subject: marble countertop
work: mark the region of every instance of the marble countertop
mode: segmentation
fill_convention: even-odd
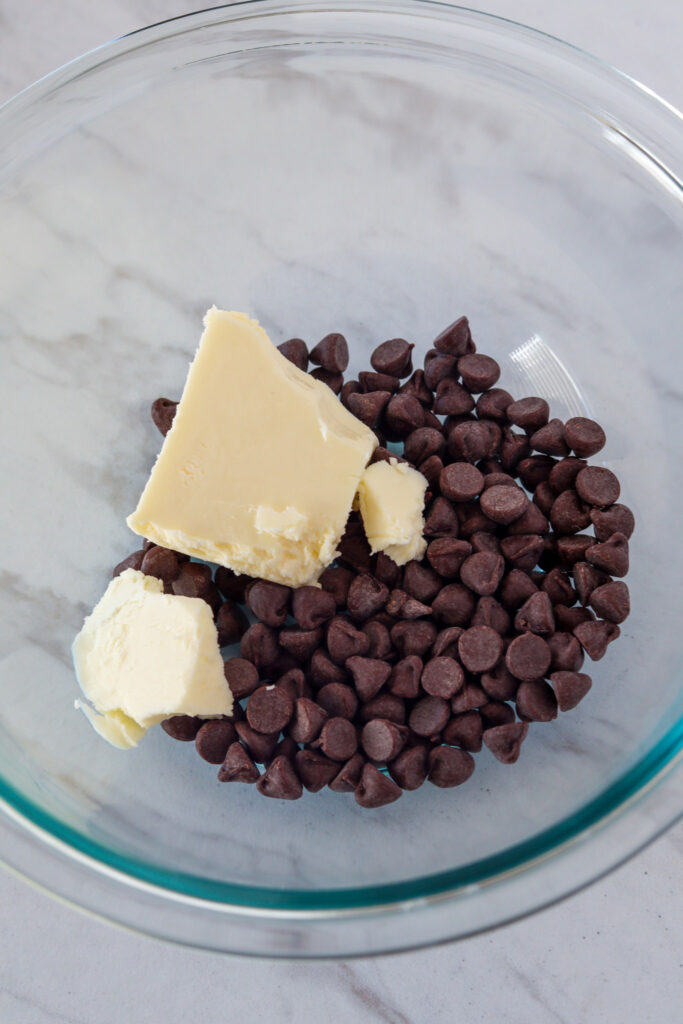
[[[191,1020],[238,1020],[280,1024],[325,1018],[335,1024],[436,1024],[461,1018],[499,1024],[650,1024],[670,1024],[679,1019],[683,938],[681,882],[683,827],[679,825],[619,870],[569,900],[514,925],[466,941],[416,953],[372,959],[314,964],[243,960],[176,947],[116,929],[62,905],[4,872],[0,872],[0,1021],[16,1024],[174,1024]],[[576,0],[571,4],[548,4],[543,0],[489,0],[487,9],[555,34],[610,61],[683,109],[683,65],[679,58],[683,13],[678,0]],[[97,4],[82,0],[0,0],[0,102],[59,64],[116,35],[186,11],[188,0],[110,0]]]

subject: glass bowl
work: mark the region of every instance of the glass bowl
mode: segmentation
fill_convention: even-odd
[[[680,326],[683,321],[683,136],[681,116],[640,85],[564,44],[514,24],[442,3],[317,3],[256,0],[175,19],[118,40],[52,73],[0,111],[0,298],[2,453],[0,636],[0,850],[6,863],[51,891],[107,918],[168,939],[233,952],[311,957],[395,950],[461,936],[519,916],[571,892],[621,861],[672,821],[682,808],[681,773],[673,770],[683,737],[680,674],[681,487],[675,458],[681,435]],[[559,417],[587,411],[609,434],[603,462],[615,468],[639,522],[632,546],[632,614],[606,658],[593,667],[594,689],[574,713],[532,728],[519,763],[505,768],[483,751],[470,784],[447,792],[428,786],[375,813],[329,791],[289,804],[263,799],[249,787],[220,785],[212,768],[157,729],[128,755],[106,746],[75,711],[70,642],[119,560],[137,545],[125,525],[159,446],[148,405],[158,395],[178,396],[206,308],[213,303],[257,315],[276,342],[295,334],[314,341],[333,329],[347,334],[358,370],[379,340],[398,335],[414,340],[419,361],[441,327],[465,312],[479,346],[503,364],[502,384],[515,394],[543,393]]]

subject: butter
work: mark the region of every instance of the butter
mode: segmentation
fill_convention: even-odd
[[[365,533],[373,553],[383,551],[400,566],[413,559],[421,559],[426,549],[426,542],[423,536],[424,521],[423,516],[424,500],[427,482],[423,475],[405,463],[393,459],[389,462],[381,461],[368,467],[361,478],[358,491],[359,505]]]
[[[123,748],[135,746],[149,727],[172,715],[218,716],[232,713],[233,699],[225,678],[215,625],[209,605],[201,599],[164,594],[162,581],[129,568],[109,583],[105,593],[85,622],[72,647],[75,670],[82,692],[94,708],[76,702],[96,730],[113,745]]]
[[[362,473],[378,441],[372,432],[344,408],[328,387],[296,368],[278,352],[257,322],[240,313],[220,311],[214,307],[205,315],[205,329],[170,430],[137,507],[127,521],[133,531],[157,543],[243,573],[295,587],[316,582],[322,570],[334,560]]]

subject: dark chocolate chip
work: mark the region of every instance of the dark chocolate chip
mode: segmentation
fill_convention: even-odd
[[[513,401],[512,397],[506,390],[495,387],[482,393],[479,397],[476,404],[476,409],[477,415],[481,418],[485,418],[503,422],[507,420],[507,409]]]
[[[530,455],[531,449],[526,435],[518,434],[507,427],[503,429],[503,438],[500,449],[500,460],[503,470],[508,473],[516,472],[518,465]]]
[[[548,478],[548,482],[552,490],[557,494],[574,487],[575,481],[578,474],[587,464],[585,460],[569,456],[554,465]]]
[[[349,356],[348,345],[344,336],[338,333],[332,333],[325,336],[310,352],[310,360],[314,363],[333,373],[342,373],[348,368]]]
[[[245,721],[236,721],[235,730],[251,756],[257,763],[265,763],[272,757],[278,741],[279,733],[263,734],[256,731]]]
[[[617,477],[608,469],[596,466],[587,466],[578,473],[575,483],[576,491],[581,499],[591,505],[598,508],[604,508],[613,504],[617,501],[620,493],[620,486]]]
[[[283,755],[273,758],[265,772],[257,782],[257,788],[262,795],[277,799],[292,800],[299,799],[302,795],[302,786],[290,759]]]
[[[554,568],[548,573],[544,577],[541,583],[541,588],[548,596],[553,605],[558,604],[562,604],[570,606],[575,603],[577,595],[571,583],[566,570],[558,568]]]
[[[457,369],[465,386],[473,393],[480,393],[488,390],[495,385],[500,376],[500,366],[493,358],[482,354],[468,354],[463,356],[458,360]]]
[[[421,602],[410,596],[404,590],[394,589],[390,594],[386,606],[386,611],[392,616],[406,620],[415,620],[426,616],[431,613],[431,608]]]
[[[591,521],[594,527],[595,536],[598,541],[606,541],[613,533],[621,533],[628,539],[632,536],[635,525],[635,520],[632,512],[627,506],[617,503],[604,510],[598,509],[593,509],[590,514]]]
[[[388,374],[364,371],[359,374],[359,379],[363,392],[387,392],[390,394],[397,392],[400,384],[399,378]]]
[[[547,593],[543,591],[538,591],[530,596],[517,612],[514,622],[515,629],[520,633],[529,632],[543,636],[551,635],[555,630],[555,622],[551,600]]]
[[[432,648],[432,655],[436,657],[446,656],[449,657],[457,657],[457,641],[465,630],[460,626],[450,626],[440,631],[437,636]]]
[[[496,599],[491,596],[482,596],[479,600],[474,614],[471,620],[471,626],[484,625],[489,626],[501,635],[505,635],[509,631],[511,622],[509,614],[505,609]]]
[[[468,671],[478,673],[490,671],[498,662],[502,654],[503,648],[502,640],[499,634],[489,626],[482,625],[472,627],[466,630],[458,640],[458,649],[461,662]]]
[[[408,725],[416,735],[423,737],[433,737],[442,731],[450,716],[450,709],[447,701],[439,697],[429,695],[418,700],[413,707],[408,718]]]
[[[474,770],[475,765],[474,758],[465,750],[441,745],[433,748],[428,754],[428,778],[431,783],[441,788],[451,788],[462,784],[470,778]]]
[[[513,569],[505,575],[500,587],[500,599],[506,608],[514,610],[522,605],[538,588],[534,582],[527,573],[519,569]]]
[[[342,761],[346,762],[355,755],[358,745],[358,740],[356,728],[346,717],[333,717],[324,723],[318,739],[314,742],[314,746],[318,747],[326,757],[338,762]]]
[[[406,791],[413,791],[419,788],[427,778],[427,748],[420,743],[402,750],[394,760],[388,764],[389,774],[396,784]]]
[[[352,675],[356,691],[362,702],[366,702],[377,695],[389,678],[391,671],[391,665],[386,662],[375,658],[353,656],[346,661],[346,668]]]
[[[460,568],[460,580],[472,591],[481,596],[492,595],[497,589],[504,575],[505,565],[503,557],[499,554],[484,551],[475,553],[467,557]]]
[[[465,585],[455,583],[446,585],[432,602],[432,611],[436,618],[448,626],[465,626],[470,620],[474,612],[476,605],[475,597]]]
[[[357,655],[363,656],[367,654],[370,642],[368,637],[361,631],[356,628],[346,617],[338,616],[331,620],[327,628],[326,637],[327,648],[331,659],[339,665],[343,665],[350,656]]]
[[[153,546],[146,551],[141,563],[140,571],[146,574],[160,579],[166,584],[171,584],[178,576],[180,569],[176,553],[168,548]]]
[[[500,428],[492,421],[478,421],[474,420],[460,423],[450,432],[448,440],[448,449],[451,459],[457,461],[464,460],[471,463],[477,463],[495,452],[500,442],[501,434]]]
[[[425,665],[422,672],[421,681],[422,688],[427,694],[449,700],[464,685],[464,673],[459,663],[453,657],[432,657]]]
[[[309,631],[318,628],[335,614],[337,605],[334,595],[325,589],[311,586],[304,586],[294,591],[292,597],[292,613],[300,628]]]
[[[293,715],[288,730],[291,738],[297,743],[310,743],[317,738],[324,724],[328,718],[327,712],[315,702],[305,697],[300,697],[295,701]]]
[[[432,569],[414,560],[407,563],[404,569],[403,580],[403,589],[410,596],[421,602],[429,604],[440,590],[443,584],[438,574]]]
[[[595,619],[594,613],[590,609],[581,607],[573,607],[569,608],[558,604],[554,609],[557,631],[572,631],[578,625],[584,622],[589,622]]]
[[[484,490],[480,499],[480,506],[485,515],[498,524],[507,525],[520,517],[530,503],[523,490],[517,486],[495,485]]]
[[[433,455],[442,456],[446,449],[446,442],[442,433],[432,427],[420,427],[409,434],[405,441],[404,448],[404,457],[417,466]]]
[[[160,397],[153,402],[151,408],[151,416],[155,425],[162,435],[166,436],[172,425],[177,409],[178,403],[166,398]]]
[[[387,391],[373,391],[368,393],[349,394],[347,402],[347,407],[356,417],[373,430],[379,425],[383,413],[391,397],[391,393]]]
[[[630,597],[628,587],[623,581],[615,581],[606,583],[594,589],[591,594],[590,599],[591,606],[599,617],[613,623],[621,624],[630,614]]]
[[[362,705],[359,714],[359,719],[362,724],[376,718],[387,719],[401,725],[405,724],[406,717],[405,702],[399,697],[390,693],[380,693],[378,696]]]
[[[529,726],[527,722],[515,722],[491,728],[485,731],[483,735],[484,742],[493,755],[504,764],[513,764],[518,760],[521,750],[521,745],[527,734]]]
[[[627,574],[629,566],[629,547],[628,540],[623,534],[614,533],[606,541],[594,544],[586,549],[585,554],[586,560],[596,567],[612,576],[622,577]]]
[[[402,338],[395,338],[380,344],[373,352],[370,359],[371,364],[378,373],[388,374],[401,378],[408,376],[412,371],[411,353],[414,346]]]
[[[313,652],[308,668],[308,679],[315,688],[319,689],[329,683],[338,682],[344,683],[347,678],[347,675],[344,669],[332,661],[322,649],[318,649]]]
[[[474,399],[467,389],[451,377],[446,377],[437,384],[434,408],[434,412],[439,415],[459,416],[471,412],[474,407]]]
[[[341,391],[344,382],[342,373],[329,370],[323,367],[318,367],[310,371],[310,376],[329,387],[335,395],[339,395]]]
[[[468,319],[463,315],[447,327],[434,339],[433,346],[439,352],[459,356],[464,355],[472,350],[472,338]]]
[[[563,421],[555,417],[533,433],[530,438],[530,444],[537,451],[554,457],[565,457],[569,454],[570,448],[565,439],[565,430]]]
[[[371,760],[385,764],[397,757],[405,745],[408,735],[408,729],[389,720],[383,719],[373,719],[365,724],[361,732],[360,741],[365,753]]]
[[[581,669],[584,659],[583,651],[577,639],[570,632],[558,631],[546,639],[551,651],[551,671],[565,671],[576,672]]]
[[[307,372],[309,358],[307,345],[301,338],[292,338],[278,345],[278,349],[283,356],[303,372]]]
[[[224,666],[224,674],[235,701],[241,700],[253,693],[259,683],[259,674],[254,664],[250,661],[240,657],[226,659]]]
[[[225,567],[220,566],[216,569],[215,578],[215,582],[224,598],[240,603],[244,603],[246,587],[252,581],[252,577],[242,574],[237,574]],[[196,563],[191,563],[187,566],[183,566],[181,570],[181,578],[190,565],[202,569],[208,569],[208,566],[201,566]]]
[[[442,738],[445,743],[452,746],[457,746],[474,753],[480,751],[482,747],[483,724],[479,711],[471,710],[452,716],[442,731]]]
[[[605,583],[609,582],[609,577],[585,561],[579,561],[573,566],[572,573],[579,599],[583,606],[589,604],[592,592],[598,587]]]
[[[575,490],[571,489],[562,492],[556,499],[550,511],[550,521],[555,531],[560,534],[577,534],[590,524],[590,508],[583,503]]]
[[[524,720],[539,722],[547,722],[557,718],[557,701],[554,693],[550,686],[543,680],[521,682],[516,697],[516,704],[519,716]]]
[[[441,473],[439,483],[442,494],[452,501],[472,501],[482,490],[484,482],[484,476],[476,467],[468,463],[454,463],[445,467]]]
[[[523,484],[528,490],[533,491],[541,483],[549,479],[551,473],[556,464],[554,459],[549,456],[544,454],[532,455],[522,459],[517,466],[517,472]]]
[[[370,548],[364,533],[362,525],[358,522],[349,521],[339,544],[340,557],[345,561],[350,568],[360,573],[369,572],[372,564],[372,558]]]
[[[295,769],[306,790],[313,793],[318,792],[331,782],[339,772],[339,764],[320,753],[312,750],[298,750],[294,756]]]
[[[351,570],[341,567],[331,567],[324,570],[319,579],[320,584],[323,590],[332,595],[335,601],[337,608],[345,607],[349,588],[354,578],[354,574]]]
[[[368,619],[382,610],[387,603],[389,595],[389,590],[387,586],[370,574],[361,574],[354,579],[349,589],[347,597],[347,606],[350,617],[356,622],[364,622]]]
[[[592,681],[589,675],[575,671],[556,671],[549,675],[560,711],[567,711],[575,708],[592,687]]]
[[[358,708],[358,699],[352,687],[346,684],[338,683],[330,683],[320,689],[317,694],[317,700],[319,704],[327,712],[330,717],[339,717],[349,719],[353,718]]]
[[[380,772],[373,764],[365,763],[360,780],[354,792],[355,799],[360,806],[366,808],[377,808],[393,802],[402,795],[402,791],[394,781]]]
[[[467,541],[455,539],[454,537],[439,537],[429,543],[426,553],[427,559],[435,572],[440,576],[446,578],[455,578],[459,575],[462,564],[472,554],[472,545]]]
[[[141,549],[134,552],[116,565],[112,573],[112,578],[118,577],[121,573],[130,568],[139,571],[141,567],[145,554],[144,550]]]
[[[237,735],[234,724],[225,720],[214,720],[205,722],[198,731],[195,738],[195,744],[198,754],[207,762],[213,764],[222,764],[225,758],[230,745],[237,741]]]
[[[285,689],[277,685],[273,684],[259,687],[250,697],[247,704],[246,713],[248,723],[257,732],[266,734],[279,733],[290,721],[293,711],[293,702]]]
[[[506,409],[507,418],[514,424],[522,428],[528,433],[533,433],[547,423],[549,418],[549,404],[541,397],[528,397],[512,402]]]
[[[489,697],[497,701],[506,701],[514,699],[520,682],[509,671],[503,659],[490,671],[482,674],[480,680],[481,686]]]
[[[567,567],[571,567],[580,561],[584,560],[586,551],[594,542],[594,538],[581,534],[562,537],[557,538],[557,553],[563,565]]]
[[[574,628],[573,632],[585,651],[593,661],[598,661],[605,655],[608,644],[620,635],[619,626],[611,622],[598,620],[581,623]]]
[[[328,785],[331,791],[343,793],[349,793],[354,791],[360,780],[365,760],[362,754],[356,752],[343,766],[335,777]]]
[[[367,657],[371,659],[380,659],[385,660],[391,657],[393,650],[388,628],[382,622],[375,620],[371,620],[363,625],[362,630],[368,637],[370,641],[370,646],[367,653]]]
[[[307,630],[294,628],[281,629],[279,636],[279,642],[282,648],[291,655],[299,662],[307,661],[322,642],[323,632],[321,628]]]
[[[505,657],[506,664],[510,672],[517,678],[523,681],[532,681],[543,677],[550,666],[551,658],[551,651],[546,641],[541,637],[533,633],[526,633],[517,637],[512,641],[507,649]]]
[[[240,742],[234,742],[229,746],[218,774],[219,782],[233,782],[254,783],[259,779],[260,773],[254,762]]]
[[[216,624],[219,647],[227,646],[238,642],[248,627],[248,619],[240,607],[235,603],[229,600],[222,603],[216,616]]]
[[[300,667],[292,667],[277,678],[277,685],[285,690],[294,704],[300,697],[310,697],[310,691],[304,673]]]
[[[274,662],[279,652],[277,632],[260,621],[251,625],[243,635],[240,644],[240,651],[241,657],[251,661],[259,671],[268,669]]]
[[[532,570],[536,565],[545,547],[543,537],[533,534],[525,534],[516,536],[509,536],[502,539],[501,544],[501,550],[506,559],[516,568],[527,572]]]
[[[427,385],[424,370],[418,369],[412,375],[407,382],[402,385],[398,391],[402,394],[408,394],[416,397],[425,408],[431,409],[433,402],[433,390]]]
[[[164,720],[160,723],[163,730],[174,739],[184,742],[193,741],[202,725],[202,719],[193,716],[183,715],[176,715]]]
[[[477,709],[483,706],[489,702],[489,698],[482,688],[472,683],[466,683],[460,691],[451,699],[450,703],[451,711],[455,716],[473,709]]]
[[[583,417],[573,417],[565,423],[565,437],[568,444],[577,457],[585,459],[595,454],[603,448],[606,440],[605,434],[601,426],[593,420]]]
[[[455,356],[444,354],[435,353],[425,364],[424,375],[425,385],[433,392],[436,390],[440,382],[455,375],[457,371],[457,360]]]
[[[548,517],[556,496],[555,492],[548,481],[543,481],[535,487],[533,494],[533,502],[540,510],[544,517]],[[569,487],[573,486],[570,482]]]
[[[399,394],[392,396],[386,406],[384,414],[384,419],[389,430],[399,438],[405,438],[412,432],[423,425],[424,419],[424,410],[418,399],[410,395]]]
[[[436,627],[432,622],[423,620],[399,622],[391,628],[390,633],[392,642],[403,658],[414,653],[421,657],[428,651],[436,639],[437,631]],[[444,591],[442,590],[436,601],[443,595]]]
[[[423,533],[427,537],[458,536],[458,520],[455,512],[451,504],[446,498],[439,496],[434,499],[426,515]]]
[[[422,659],[415,655],[409,655],[396,663],[392,668],[387,688],[390,693],[400,698],[413,699],[418,697],[420,690],[420,683],[423,667]]]
[[[351,395],[360,393],[362,390],[360,383],[356,380],[347,380],[342,386],[339,397],[343,405],[348,409],[349,407],[349,399]]]
[[[515,721],[515,713],[511,706],[503,701],[493,700],[481,705],[479,709],[479,713],[481,717],[484,729],[488,729]]]

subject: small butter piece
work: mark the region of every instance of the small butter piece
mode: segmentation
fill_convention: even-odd
[[[393,459],[388,462],[380,461],[368,467],[361,478],[358,493],[361,516],[367,538],[373,553],[383,551],[399,565],[405,565],[409,560],[422,558],[427,544],[423,536],[424,521],[423,516],[424,500],[427,482],[423,475],[405,463]]]
[[[205,329],[173,421],[135,512],[127,519],[131,530],[161,545],[228,567],[234,571],[296,587],[315,582],[323,569],[334,559],[360,478],[377,443],[375,435],[342,406],[329,388],[294,366],[272,344],[258,322],[240,313],[220,311],[214,307],[205,315]]]
[[[164,594],[162,581],[129,568],[112,581],[74,641],[72,649],[75,670],[82,691],[95,710],[78,703],[94,727],[104,738],[122,748],[136,745],[146,729],[167,717],[180,714],[206,716],[230,714],[233,706],[232,695],[225,679],[216,628],[209,605],[201,599]]]

